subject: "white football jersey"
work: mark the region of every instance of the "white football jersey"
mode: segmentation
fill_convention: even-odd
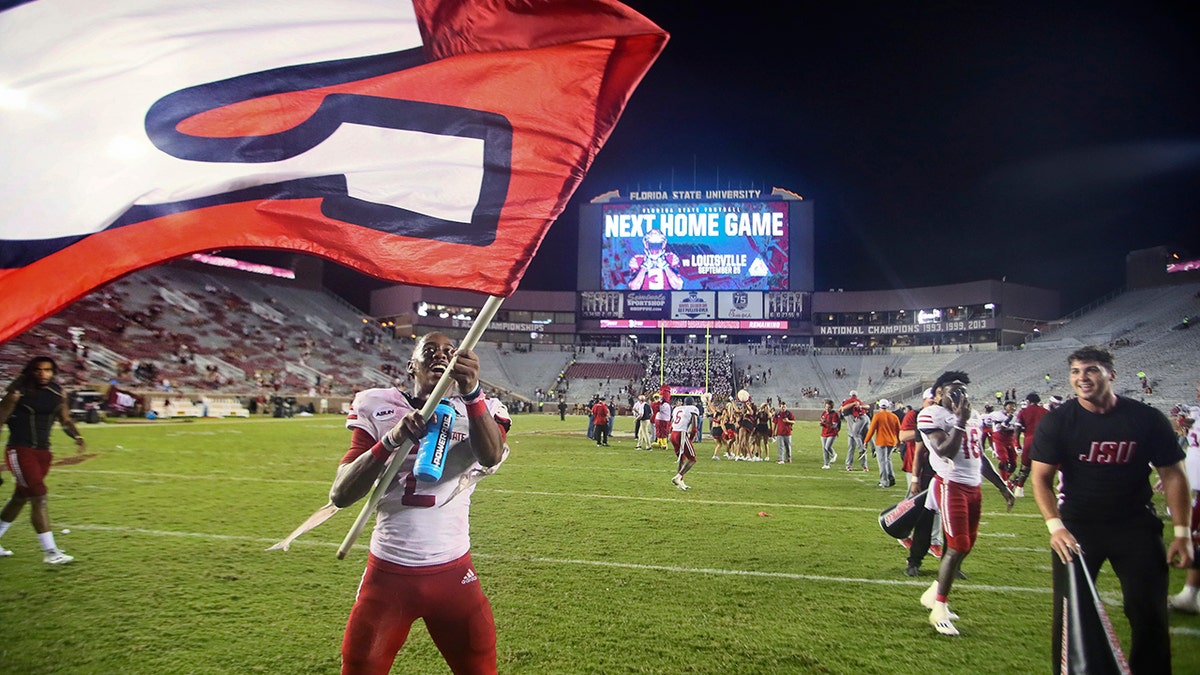
[[[1194,422],[1186,434],[1187,447],[1185,449],[1185,465],[1192,491],[1200,491],[1200,406],[1188,406],[1185,412],[1186,416]],[[1193,529],[1198,526],[1193,522]]]
[[[964,428],[962,446],[952,459],[947,459],[930,450],[929,455],[930,464],[942,479],[970,486],[977,486],[982,484],[982,450],[981,446],[982,432],[982,418],[973,410]],[[926,448],[933,448],[927,433],[940,429],[948,434],[958,423],[958,418],[953,412],[939,405],[932,405],[925,408],[918,414],[917,425]]]
[[[469,423],[465,404],[458,396],[448,399],[457,413],[441,480],[430,483],[418,481],[412,473],[416,457],[416,446],[403,458],[393,456],[392,460],[403,462],[392,484],[387,489],[379,503],[370,545],[371,553],[387,561],[406,566],[429,566],[453,561],[469,551],[469,508],[473,484],[447,503],[446,501],[458,486],[460,476],[480,467],[468,441]],[[354,398],[346,422],[347,429],[364,429],[378,441],[414,408],[405,394],[394,388],[361,390]],[[504,427],[509,423],[507,408],[498,400],[490,398],[486,400],[489,413]]]
[[[700,414],[698,408],[692,405],[682,405],[675,408],[673,414],[671,431],[687,434],[696,424]]]
[[[1015,430],[1016,420],[1016,415],[1009,416],[1004,410],[997,410],[983,416],[982,421],[983,426],[991,426],[993,429],[1001,431],[1011,431]]]

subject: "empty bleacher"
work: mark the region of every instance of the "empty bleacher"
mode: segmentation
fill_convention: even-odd
[[[62,381],[70,386],[101,385],[113,379],[154,396],[170,397],[177,416],[184,404],[209,394],[209,410],[217,410],[218,396],[303,395],[316,388],[322,395],[348,398],[357,388],[397,383],[384,367],[404,363],[412,344],[370,335],[359,313],[328,292],[245,277],[211,275],[191,267],[168,265],[133,273],[87,295],[29,331],[0,346],[0,378],[11,378],[33,354],[50,354],[59,362]],[[867,354],[830,350],[782,350],[723,344],[710,351],[710,375],[718,371],[711,359],[726,359],[733,372],[728,385],[717,375],[708,382],[713,390],[747,384],[756,400],[783,398],[794,408],[818,410],[826,397],[839,401],[854,389],[866,400],[885,398],[914,403],[918,392],[944,370],[963,370],[971,374],[976,397],[1016,388],[1019,398],[1029,392],[1067,394],[1066,356],[1083,344],[1103,344],[1113,349],[1117,359],[1117,392],[1165,408],[1194,399],[1200,371],[1200,333],[1180,329],[1185,318],[1200,322],[1200,282],[1174,286],[1128,291],[1076,316],[1064,318],[1022,349],[1010,350],[912,347]],[[550,392],[566,377],[568,403],[583,403],[598,391],[624,398],[624,389],[633,381],[637,390],[658,388],[658,347],[566,349],[556,344],[519,350],[484,340],[477,347],[483,366],[481,378],[491,387],[531,400],[536,390]],[[703,347],[673,345],[668,365],[685,365],[690,378],[703,386]],[[153,377],[135,377],[135,365],[152,366]],[[1145,371],[1151,391],[1145,392],[1135,375]]]

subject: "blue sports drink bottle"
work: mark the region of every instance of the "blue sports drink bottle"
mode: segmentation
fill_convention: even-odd
[[[456,418],[456,412],[447,399],[443,399],[437,406],[425,437],[421,439],[413,471],[414,477],[423,482],[436,482],[441,478],[443,471],[453,428]]]

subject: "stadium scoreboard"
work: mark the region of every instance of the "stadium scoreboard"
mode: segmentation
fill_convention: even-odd
[[[623,197],[616,191],[604,194],[581,207],[577,282],[581,319],[601,319],[603,328],[641,327],[648,321],[664,321],[689,326],[708,321],[720,322],[722,328],[786,330],[788,320],[808,319],[813,280],[813,220],[811,203],[786,190],[776,189],[769,193],[758,190],[639,191]]]

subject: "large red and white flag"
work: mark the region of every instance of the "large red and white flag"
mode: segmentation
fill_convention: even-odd
[[[391,281],[509,295],[614,126],[631,94],[666,43],[666,32],[614,0],[183,0],[0,0],[0,288],[0,341],[14,336],[87,292],[131,271],[192,253],[227,248],[287,249],[317,255]]]

